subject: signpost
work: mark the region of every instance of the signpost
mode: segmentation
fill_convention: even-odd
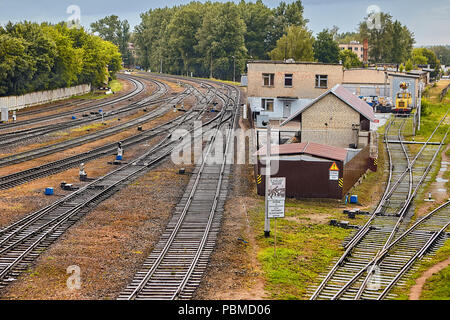
[[[339,180],[339,168],[337,166],[335,162],[334,161],[332,165],[329,169],[329,180]]]
[[[278,177],[276,178],[270,178],[269,181],[268,192],[267,196],[268,208],[267,215],[268,213],[268,218],[275,218],[274,239],[274,256],[276,256],[276,234],[277,218],[284,218],[285,214],[285,206],[286,184],[286,177]]]

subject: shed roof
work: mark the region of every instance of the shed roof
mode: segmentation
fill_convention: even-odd
[[[362,100],[357,97],[342,85],[338,84],[332,88],[327,91],[299,110],[293,114],[279,125],[283,126],[290,121],[310,107],[319,101],[324,97],[329,94],[333,94],[352,108],[358,112],[366,118],[371,121],[375,121],[375,116],[372,107]]]
[[[341,161],[345,161],[347,154],[347,150],[343,148],[332,146],[320,144],[312,142],[303,142],[299,143],[295,143],[278,145],[271,145],[271,155],[306,154],[318,157],[334,160]],[[262,156],[266,155],[266,148],[264,147],[258,150],[256,154]]]

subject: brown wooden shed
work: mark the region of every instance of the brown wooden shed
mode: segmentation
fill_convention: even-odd
[[[357,153],[352,150],[310,142],[303,142],[280,145],[273,145],[271,149],[271,160],[273,156],[278,162],[278,172],[270,174],[273,177],[286,177],[286,196],[296,198],[328,198],[341,199],[369,167],[370,162],[369,157],[369,145]],[[263,148],[256,152],[259,160],[255,167],[255,171],[257,190],[258,195],[264,195],[265,191],[265,178],[263,175],[266,150]]]

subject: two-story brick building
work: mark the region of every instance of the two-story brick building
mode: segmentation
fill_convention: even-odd
[[[292,114],[296,112],[335,85],[343,82],[343,70],[342,65],[311,62],[292,62],[288,61],[248,61],[248,86],[247,99],[255,119],[261,116],[279,120],[288,118]]]

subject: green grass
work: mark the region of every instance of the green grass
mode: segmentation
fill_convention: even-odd
[[[450,266],[448,266],[436,274],[435,274],[428,279],[424,286],[420,299],[429,300],[450,300]]]
[[[436,254],[429,259],[421,261],[418,270],[409,276],[405,287],[395,289],[393,292],[399,296],[395,299],[402,300],[408,300],[410,289],[415,283],[416,279],[420,277],[427,269],[438,263],[447,259],[450,255],[450,238],[445,243],[436,253]],[[441,295],[443,291],[448,293],[446,299],[450,298],[448,292],[450,284],[449,277],[449,266],[436,275],[432,276],[425,284],[422,292],[421,299],[434,299],[433,296],[437,299],[441,299],[443,298],[436,298]],[[428,281],[432,280],[431,283]]]
[[[256,234],[256,239],[259,250],[257,259],[260,261],[266,282],[266,289],[272,299],[307,299],[307,289],[311,286],[318,283],[319,274],[326,271],[331,264],[333,258],[343,254],[342,242],[352,230],[329,226],[329,219],[347,220],[346,216],[342,214],[342,208],[338,208],[338,202],[334,200],[302,200],[286,199],[286,217],[277,219],[277,243],[276,258],[274,254],[274,220],[271,218],[271,234],[269,238],[265,238],[263,233],[264,227],[264,201],[261,197],[258,206],[249,210],[251,224]],[[362,223],[364,218],[358,217],[350,222],[353,224]]]
[[[85,99],[92,100],[103,99],[108,97],[111,95],[105,95],[103,91],[93,91],[95,92],[90,92],[86,94],[77,96],[73,96],[72,98],[79,99]],[[116,93],[122,90],[123,86],[121,82],[117,80],[112,80],[108,84],[112,91]]]
[[[109,85],[112,91],[114,92],[118,92],[122,90],[123,86],[121,82],[117,80],[114,80],[110,81]]]

